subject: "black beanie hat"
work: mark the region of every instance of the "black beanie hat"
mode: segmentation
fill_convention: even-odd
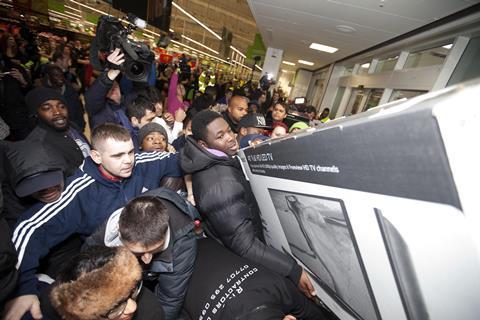
[[[39,87],[32,90],[26,95],[25,99],[28,109],[29,115],[33,115],[37,113],[37,110],[40,105],[46,101],[51,100],[59,100],[66,104],[66,102],[62,94],[56,90],[49,88],[43,87]]]
[[[138,132],[137,136],[139,145],[142,145],[143,139],[149,134],[153,132],[158,132],[164,136],[167,141],[168,141],[168,136],[167,132],[162,125],[159,124],[154,122],[150,122],[142,127]]]

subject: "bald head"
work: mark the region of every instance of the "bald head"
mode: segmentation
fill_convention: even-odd
[[[238,123],[242,117],[248,113],[248,105],[247,100],[245,97],[236,95],[237,96],[234,96],[229,100],[228,109],[227,109],[230,116],[236,123]]]

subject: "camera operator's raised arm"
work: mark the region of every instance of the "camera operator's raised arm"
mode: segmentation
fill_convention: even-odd
[[[119,66],[125,62],[124,55],[120,50],[121,49],[117,48],[111,52],[107,58],[107,61],[112,65]],[[120,69],[118,68],[110,68],[107,73],[108,78],[113,81],[120,73]]]

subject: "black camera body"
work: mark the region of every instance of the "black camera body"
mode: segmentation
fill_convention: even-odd
[[[269,79],[268,75],[266,74],[264,75],[263,75],[259,81],[260,88],[265,91],[268,91],[270,87],[271,86],[276,84],[276,81],[272,79]]]
[[[96,69],[100,70],[104,69],[98,59],[98,51],[103,52],[110,52],[117,48],[121,49],[124,54],[125,62],[119,67],[125,77],[133,81],[140,82],[147,82],[151,72],[154,61],[154,55],[147,46],[143,43],[131,40],[128,37],[136,27],[134,23],[135,16],[129,14],[126,18],[128,22],[127,28],[116,17],[110,16],[100,16],[97,26],[96,35],[91,45],[90,58],[92,64]]]

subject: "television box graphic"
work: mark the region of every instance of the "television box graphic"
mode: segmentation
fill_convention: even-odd
[[[480,83],[473,82],[420,96],[404,102],[381,106],[358,115],[332,121],[320,127],[292,136],[270,141],[240,151],[242,166],[260,206],[266,239],[269,244],[293,256],[311,276],[320,299],[341,319],[478,319],[480,312],[480,207],[477,203],[480,177],[478,142],[480,135],[480,108],[476,106],[480,92]]]

